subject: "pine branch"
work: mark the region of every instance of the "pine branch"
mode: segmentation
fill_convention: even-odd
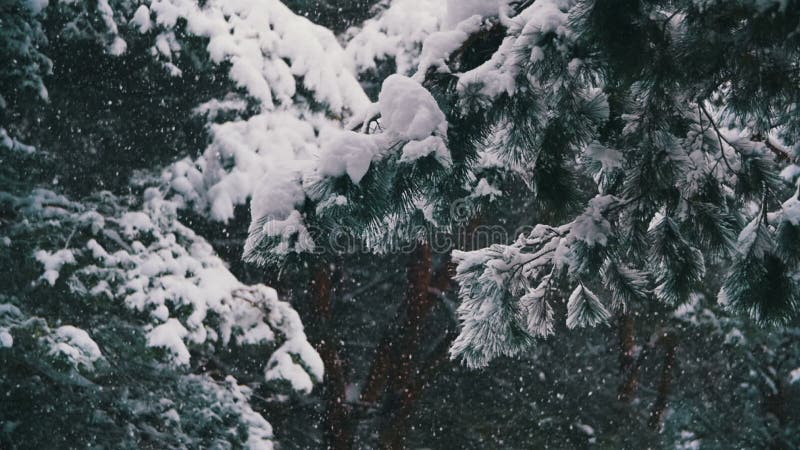
[[[698,101],[698,106],[704,113],[706,115],[715,131],[719,143],[720,149],[720,154],[723,160],[729,171],[737,175],[737,171],[732,168],[725,155],[725,150],[723,144],[723,139],[730,146],[735,149],[735,148],[722,134],[714,121],[712,117],[703,104],[703,101]],[[702,128],[702,122],[701,125]]]
[[[796,159],[792,157],[789,153],[775,144],[769,136],[760,133],[756,133],[750,138],[755,142],[760,142],[764,144],[766,148],[770,150],[776,157],[779,162],[796,162]]]

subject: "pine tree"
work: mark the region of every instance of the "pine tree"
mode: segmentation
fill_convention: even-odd
[[[0,446],[225,447],[486,447],[519,448],[605,446],[614,448],[797,447],[797,261],[797,51],[798,5],[793,1],[412,0],[312,2],[263,0],[42,2],[0,0],[0,56],[16,63],[0,66],[0,267],[8,277],[0,286],[0,391]]]
[[[263,153],[260,166],[250,164],[260,149],[249,145],[255,140],[280,140],[282,154],[313,150],[316,127],[335,126],[336,116],[366,99],[354,79],[330,56],[328,66],[308,63],[340,48],[332,33],[303,20],[277,1],[262,5],[240,4],[221,13],[227,2],[44,2],[3,2],[0,52],[20,65],[2,66],[1,132],[2,266],[9,275],[0,292],[1,383],[4,388],[1,445],[93,445],[123,447],[160,446],[272,448],[277,437],[267,419],[284,403],[309,392],[323,380],[323,361],[308,341],[297,312],[268,286],[238,282],[206,240],[182,223],[190,207],[198,213],[187,221],[198,228],[205,222],[231,219],[235,205],[245,203],[252,196],[250,176],[261,178],[263,165],[281,158]],[[239,15],[271,19],[279,30],[260,29],[264,36],[251,36],[252,26]],[[268,37],[281,54],[247,52]],[[269,123],[272,135],[251,134]],[[251,139],[232,151],[237,139]],[[339,82],[327,83],[327,76],[340,77]],[[300,37],[305,46],[292,45]]]
[[[609,316],[599,297],[623,310],[632,306],[623,301],[653,298],[672,308],[684,303],[706,283],[707,257],[717,262],[738,261],[728,268],[722,299],[731,309],[748,312],[755,320],[786,324],[797,316],[795,265],[771,244],[753,254],[742,235],[737,246],[732,241],[744,221],[752,221],[756,210],[763,219],[758,238],[771,241],[780,227],[782,238],[791,239],[786,226],[780,226],[781,204],[794,190],[778,173],[796,158],[787,145],[796,129],[796,47],[792,31],[797,12],[783,3],[705,4],[694,2],[632,2],[624,6],[602,2],[553,0],[518,4],[497,24],[490,18],[460,28],[470,32],[443,31],[436,37],[450,45],[424,46],[421,59],[435,61],[412,77],[430,89],[448,120],[446,138],[452,163],[436,165],[437,157],[420,160],[417,176],[385,186],[395,169],[386,163],[404,156],[408,149],[382,137],[392,135],[392,119],[379,101],[380,122],[386,133],[330,144],[353,154],[369,149],[370,166],[349,181],[358,185],[359,205],[343,190],[350,211],[361,211],[374,222],[393,215],[412,216],[409,206],[422,202],[436,211],[468,194],[462,187],[477,172],[480,149],[485,146],[512,173],[527,181],[540,223],[531,234],[512,243],[456,256],[462,301],[460,314],[464,327],[452,351],[472,365],[483,365],[499,354],[515,355],[536,341],[524,323],[542,323],[542,308],[526,308],[532,287],[574,290],[568,324],[583,323],[574,316],[591,304],[596,314],[587,323],[603,322]],[[483,63],[466,67],[459,45],[470,45],[469,33],[486,33],[497,25],[507,30],[501,44]],[[627,282],[611,275],[610,268],[625,267]],[[600,295],[589,294],[586,284],[603,286]],[[382,89],[380,97],[392,95],[390,78]],[[748,60],[730,49],[748,49]],[[553,325],[544,323],[533,330],[548,330]],[[462,180],[451,184],[438,176]],[[771,286],[769,293],[753,286]]]

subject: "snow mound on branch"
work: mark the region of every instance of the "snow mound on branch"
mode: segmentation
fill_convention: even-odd
[[[376,17],[365,21],[360,28],[351,28],[346,34],[347,44],[345,52],[352,70],[356,72],[363,72],[376,69],[378,61],[389,59],[394,60],[397,68],[397,73],[410,75],[417,68],[422,44],[426,37],[442,28],[442,23],[447,10],[445,2],[438,0],[395,0]]]
[[[184,338],[188,335],[188,331],[177,319],[171,318],[164,323],[156,327],[148,333],[147,341],[147,345],[151,347],[160,347],[169,351],[173,362],[177,365],[188,366],[190,362],[190,353],[184,342]]]
[[[198,106],[194,112],[208,120],[212,142],[198,159],[183,159],[165,171],[164,180],[171,190],[170,195],[184,207],[190,206],[213,219],[224,222],[234,217],[235,207],[246,203],[252,196],[266,172],[275,170],[275,163],[311,159],[320,151],[317,136],[322,128],[337,125],[335,121],[368,106],[369,100],[348,66],[344,51],[331,31],[295,14],[278,0],[210,0],[201,4],[194,0],[154,0],[136,10],[132,22],[140,31],[152,28],[162,30],[154,44],[154,52],[171,59],[171,53],[181,49],[174,32],[180,20],[185,20],[188,34],[209,38],[207,52],[213,63],[230,63],[229,76],[261,109],[253,115],[247,116],[246,102],[234,93]],[[214,123],[220,111],[228,111],[239,117],[221,123]],[[324,112],[311,111],[314,103],[325,106]]]
[[[296,92],[295,77],[302,78],[302,84],[335,111],[366,106],[367,101],[356,80],[341,62],[344,58],[343,51],[332,32],[297,15],[277,0],[209,0],[201,6],[195,0],[153,0],[149,8],[157,25],[172,30],[180,19],[186,20],[188,33],[210,39],[207,49],[215,63],[231,62],[230,76],[252,96],[260,100],[265,108],[272,108],[277,103],[289,104]],[[143,12],[137,11],[137,25],[147,23]]]
[[[44,266],[45,270],[41,278],[45,280],[53,287],[60,275],[61,268],[65,265],[75,263],[75,258],[73,252],[68,249],[62,249],[51,253],[51,252],[43,250],[36,251],[35,258]]]
[[[273,354],[267,364],[267,368],[265,374],[266,380],[286,380],[290,382],[294,390],[307,393],[312,390],[314,383],[312,375],[317,382],[321,382],[324,374],[324,368],[321,361],[313,357],[316,353],[307,341],[301,340],[293,339],[286,342],[277,350]],[[305,356],[300,360],[310,362],[312,364],[304,366],[295,362],[292,355],[298,355]]]
[[[409,163],[433,153],[443,166],[448,167],[451,163],[451,157],[442,137],[447,135],[447,119],[431,94],[417,82],[407,77],[395,74],[390,76],[384,81],[377,105],[377,110],[384,133],[373,135],[333,129],[324,130],[321,139],[323,143],[318,166],[318,174],[324,177],[336,177],[347,174],[352,182],[358,184],[366,174],[372,162],[389,152],[397,144],[403,144],[400,162]]]
[[[475,16],[481,18],[499,15],[501,10],[505,9],[510,1],[507,0],[447,0],[447,12],[444,21],[445,29],[451,29],[466,19]]]
[[[478,67],[461,75],[458,88],[462,92],[471,86],[476,86],[480,94],[491,100],[504,93],[511,95],[516,91],[516,79],[526,57],[532,62],[537,62],[544,56],[543,49],[538,45],[543,43],[546,37],[552,34],[561,39],[569,37],[568,23],[569,9],[575,4],[575,0],[537,0],[514,17],[507,20],[508,31],[507,36],[490,59]]]
[[[418,68],[413,78],[419,82],[423,82],[428,71],[434,68],[444,72],[449,72],[446,64],[449,56],[461,47],[471,34],[475,33],[480,29],[482,22],[482,18],[478,15],[474,15],[457,24],[454,30],[441,31],[432,34],[425,39]]]
[[[421,141],[414,141],[410,142],[404,146],[400,161],[404,163],[409,163],[432,154],[444,167],[449,167],[452,163],[451,156],[443,139],[438,136],[431,136]]]
[[[66,282],[71,292],[104,303],[115,300],[131,314],[146,321],[148,346],[166,348],[169,361],[178,367],[192,364],[190,348],[222,348],[234,344],[275,346],[292,355],[294,363],[311,372],[300,382],[307,391],[306,379],[321,379],[321,360],[308,343],[299,316],[289,304],[279,300],[275,290],[262,285],[245,286],[232,274],[206,241],[178,221],[176,202],[165,200],[157,189],[151,188],[144,193],[145,201],[140,210],[131,209],[109,194],[97,203],[76,203],[47,190],[37,190],[31,196],[19,200],[19,209],[32,224],[24,227],[57,224],[75,232],[68,248],[56,250],[40,249],[33,257],[42,264],[45,274],[68,262],[74,266]],[[49,338],[58,351],[75,363],[88,365],[101,357],[98,348],[83,331],[73,327],[61,327]],[[15,307],[2,307],[0,311],[0,326],[9,329],[24,326],[25,322],[14,318],[20,314]],[[295,369],[279,367],[276,372],[297,375]],[[20,241],[26,241],[26,234],[20,234]],[[287,341],[295,342],[290,346],[284,346]],[[298,380],[289,380],[294,386]]]
[[[387,133],[396,136],[402,140],[422,140],[434,133],[444,136],[447,132],[447,122],[444,114],[429,91],[410,78],[400,75],[392,75],[385,80],[380,93],[378,102],[381,115],[381,123]]]
[[[0,348],[9,348],[13,346],[13,338],[9,332],[8,328],[0,327]]]
[[[586,210],[576,218],[571,229],[569,238],[582,241],[591,246],[599,245],[606,246],[608,242],[608,238],[613,232],[610,222],[605,218],[604,214],[614,205],[619,202],[617,198],[609,195],[595,197],[591,200]]]
[[[321,176],[337,177],[346,173],[354,183],[358,184],[369,169],[371,161],[390,143],[383,135],[369,135],[348,131],[328,129],[322,137],[323,144],[319,164],[319,172]]]
[[[226,221],[233,217],[235,206],[246,203],[260,187],[265,179],[265,174],[274,174],[299,161],[308,161],[320,151],[315,123],[329,126],[321,115],[313,114],[306,116],[296,111],[274,111],[256,115],[245,120],[239,120],[211,125],[212,142],[201,157],[194,161],[187,158],[173,164],[163,175],[170,186],[173,196],[184,207],[191,205],[196,209],[208,213],[213,220]],[[279,188],[273,181],[271,187]]]
[[[89,335],[86,331],[73,326],[65,325],[56,329],[54,335],[49,338],[52,339],[50,354],[55,355],[63,355],[75,367],[83,366],[90,369],[93,367],[94,362],[102,358],[102,354],[97,344]]]

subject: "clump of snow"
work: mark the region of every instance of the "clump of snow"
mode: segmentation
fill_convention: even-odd
[[[397,74],[389,76],[384,82],[379,97],[378,103],[381,115],[381,123],[388,133],[404,140],[423,140],[435,132],[441,136],[446,136],[447,130],[447,122],[444,114],[429,91],[423,87],[417,82],[407,77]]]
[[[492,200],[498,197],[502,196],[502,191],[491,185],[485,178],[481,178],[478,183],[473,189],[470,195],[473,198],[483,197],[487,197]]]
[[[423,82],[428,71],[435,68],[446,73],[450,71],[447,68],[447,62],[451,54],[455,52],[468,39],[470,35],[476,32],[480,29],[482,22],[481,16],[477,15],[473,15],[457,25],[454,30],[440,31],[430,35],[424,40],[418,68],[413,78],[419,82]]]
[[[432,95],[417,82],[407,77],[395,74],[388,77],[384,82],[380,93],[376,111],[380,114],[380,123],[385,133],[373,135],[331,128],[324,130],[321,136],[322,145],[317,172],[324,177],[335,177],[347,174],[354,183],[358,184],[367,172],[372,162],[386,154],[397,144],[403,144],[400,162],[409,163],[432,153],[445,168],[451,165],[451,158],[443,138],[447,132],[447,120]]]
[[[589,158],[600,163],[603,170],[605,171],[609,171],[613,169],[622,167],[624,160],[624,156],[620,151],[610,148],[604,146],[598,142],[595,141],[588,145],[585,151],[585,155]]]
[[[584,212],[574,220],[570,233],[570,238],[586,242],[589,246],[599,245],[603,246],[607,245],[608,240],[608,236],[612,234],[611,224],[604,216],[605,212],[614,204],[618,201],[614,196],[606,195],[593,198]]]
[[[277,254],[287,254],[291,252],[300,253],[313,251],[315,247],[314,241],[304,223],[301,214],[297,211],[292,211],[286,219],[282,220],[273,219],[265,222],[262,231],[265,236],[281,238],[281,243],[272,250]],[[290,238],[294,241],[291,245],[289,244]]]
[[[44,267],[45,271],[42,276],[52,287],[59,277],[61,268],[65,265],[75,263],[75,258],[73,252],[68,249],[62,249],[52,253],[45,250],[40,250],[35,253],[35,257]]]
[[[783,203],[781,211],[781,216],[783,220],[787,221],[793,225],[796,226],[800,225],[800,198],[799,200],[796,195],[790,198],[790,199]]]
[[[218,63],[226,60],[231,63],[230,76],[252,96],[261,101],[264,108],[271,109],[278,103],[289,104],[296,91],[295,77],[302,80],[303,85],[334,111],[339,112],[346,108],[358,109],[368,102],[352,73],[340,62],[344,60],[344,52],[332,32],[295,14],[279,1],[269,0],[255,4],[250,0],[209,0],[201,6],[190,0],[174,0],[172,1],[153,1],[150,7],[158,25],[169,29],[174,28],[179,18],[187,21],[187,31],[195,35],[209,38],[208,51],[213,60]]]
[[[206,116],[213,121],[219,115],[224,112],[244,112],[247,106],[247,101],[239,97],[232,95],[221,100],[219,99],[212,99],[194,108],[193,113],[200,116]]]
[[[8,148],[12,150],[19,151],[24,153],[31,154],[36,151],[34,147],[23,143],[11,137],[5,129],[5,128],[0,127],[0,145]],[[2,99],[0,96],[0,100]]]
[[[189,334],[186,328],[176,319],[173,318],[168,320],[163,324],[156,327],[148,333],[147,340],[147,345],[153,347],[160,347],[169,351],[171,355],[173,362],[178,365],[188,365],[190,361],[190,353],[184,342],[184,338]]]
[[[108,31],[112,36],[112,40],[108,47],[108,52],[113,55],[116,56],[122,55],[127,49],[127,44],[119,35],[117,24],[114,18],[114,13],[107,0],[97,0],[97,9]]]
[[[326,128],[334,128],[327,124],[325,118],[318,114],[305,115],[297,111],[271,111],[245,119],[210,125],[212,142],[201,157],[194,161],[187,159],[176,162],[163,175],[171,188],[173,197],[184,206],[191,206],[202,212],[208,212],[212,219],[222,221],[232,218],[235,206],[244,203],[258,191],[265,189],[260,185],[267,180],[271,189],[284,190],[293,188],[279,186],[277,182],[268,180],[285,169],[294,174],[299,167],[310,162],[319,152],[320,130]],[[209,114],[218,107],[239,107],[239,103],[207,104],[200,109]],[[280,180],[292,181],[286,177],[280,176]]]
[[[37,15],[44,9],[48,6],[50,0],[27,0],[26,3],[28,8],[33,15]]]
[[[208,53],[213,62],[230,62],[229,77],[260,105],[260,112],[245,118],[247,103],[231,94],[222,99],[211,100],[196,108],[195,112],[213,122],[222,111],[233,113],[233,118],[225,122],[208,124],[212,142],[200,158],[182,160],[165,170],[164,176],[173,196],[183,207],[191,206],[215,220],[226,221],[233,217],[235,206],[246,203],[254,193],[266,172],[275,169],[275,165],[301,160],[310,161],[319,153],[318,133],[324,128],[336,124],[333,118],[359,112],[370,103],[347,64],[343,49],[330,31],[296,15],[279,1],[269,0],[255,3],[251,0],[209,0],[200,6],[193,0],[152,1],[148,11],[140,8],[134,16],[138,27],[146,26],[146,17],[153,17],[152,26],[162,28],[154,44],[155,52],[168,59],[180,48],[173,31],[180,18],[186,21],[188,33],[209,38]],[[326,111],[314,112],[305,99],[324,104]]]
[[[789,382],[790,384],[794,384],[798,382],[800,382],[800,367],[798,367],[790,372],[789,377]]]
[[[9,348],[13,346],[13,338],[9,331],[9,329],[5,327],[0,327],[0,348]]]
[[[794,164],[787,165],[780,173],[779,176],[784,180],[790,183],[795,183],[800,175],[800,165]]]
[[[389,59],[394,60],[399,74],[410,75],[417,69],[423,41],[431,34],[440,30],[447,8],[446,3],[440,0],[393,0],[386,9],[382,11],[374,18],[365,21],[360,28],[352,28],[346,33],[347,45],[345,51],[353,72],[364,72],[376,68],[378,61]]]
[[[141,33],[146,33],[151,29],[152,25],[149,8],[145,5],[140,5],[135,12],[129,23],[135,25]]]
[[[516,79],[525,57],[534,62],[539,61],[544,55],[540,45],[551,32],[560,38],[567,38],[570,34],[567,26],[569,9],[576,2],[572,0],[537,0],[514,17],[506,20],[508,29],[507,36],[490,59],[478,67],[461,75],[459,81],[459,90],[464,91],[473,86],[477,87],[478,92],[490,100],[504,93],[511,95],[516,91]]]
[[[451,155],[443,139],[438,136],[430,136],[420,141],[411,141],[404,146],[400,160],[400,162],[408,163],[427,156],[431,154],[445,167],[449,167],[452,163]]]
[[[323,363],[311,346],[305,340],[289,340],[274,352],[266,366],[265,377],[269,380],[286,380],[292,385],[293,389],[302,392],[310,392],[314,383],[311,376],[318,381],[322,381],[324,373]],[[308,370],[301,365],[296,363],[292,355],[300,356],[300,360],[307,364]]]
[[[481,19],[485,17],[498,16],[507,6],[509,0],[447,0],[447,11],[444,23],[445,29],[451,29],[455,27],[465,20],[471,17],[477,17]]]
[[[50,354],[57,355],[63,355],[75,367],[84,367],[89,369],[93,368],[93,364],[103,356],[97,344],[89,335],[86,331],[72,326],[66,325],[57,328],[53,334],[46,338],[52,340]]]
[[[369,135],[343,130],[327,129],[322,138],[322,145],[318,170],[321,175],[334,177],[347,174],[354,183],[359,183],[368,170],[372,160],[385,150],[390,141],[383,135]]]
[[[747,341],[743,333],[739,329],[734,327],[725,335],[724,342],[727,344],[735,345],[739,346],[744,345],[748,342]]]

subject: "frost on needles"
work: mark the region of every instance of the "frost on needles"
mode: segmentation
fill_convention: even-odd
[[[457,312],[462,327],[450,353],[473,367],[483,366],[499,355],[518,355],[541,338],[576,327],[601,325],[637,305],[655,301],[664,309],[676,309],[704,291],[718,291],[720,302],[735,313],[746,313],[757,323],[784,325],[798,315],[797,258],[788,249],[797,249],[797,224],[790,209],[781,205],[796,196],[798,111],[796,64],[800,53],[794,26],[798,12],[781,2],[630,2],[630,6],[586,0],[541,0],[495,4],[446,24],[423,40],[418,69],[404,84],[414,88],[397,95],[400,78],[387,78],[376,104],[355,115],[349,131],[335,133],[323,147],[321,168],[302,176],[304,220],[341,226],[379,252],[387,240],[424,240],[424,233],[402,234],[400,225],[413,223],[433,232],[453,232],[449,206],[462,201],[476,219],[515,187],[524,186],[533,229],[512,242],[452,253],[461,302]],[[419,99],[414,114],[387,108],[395,95]],[[251,245],[250,259],[268,261],[274,244]],[[783,78],[764,84],[758,69],[767,65]],[[760,216],[756,244],[745,226]],[[493,47],[480,46],[489,35],[495,39]],[[724,273],[722,283],[708,274]],[[417,134],[419,123],[431,124]],[[729,18],[738,17],[735,31]],[[369,22],[363,32],[375,32]],[[382,20],[391,20],[389,8]]]

